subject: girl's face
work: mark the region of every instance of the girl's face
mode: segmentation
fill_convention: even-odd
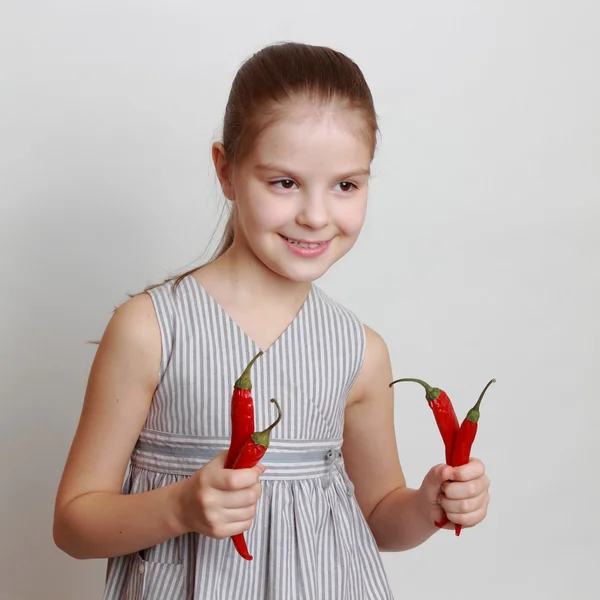
[[[265,130],[255,144],[252,152],[233,173],[231,197],[237,204],[236,243],[245,246],[267,267],[281,276],[294,281],[308,282],[317,279],[352,248],[364,223],[367,201],[367,188],[371,159],[371,146],[360,133],[365,123],[358,112],[332,105],[320,108],[306,103],[298,103],[286,110],[286,117]]]

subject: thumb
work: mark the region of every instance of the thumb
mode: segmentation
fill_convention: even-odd
[[[440,464],[433,467],[426,475],[421,486],[422,491],[423,491],[428,499],[433,503],[437,501],[443,482],[450,480],[453,476],[453,468],[446,464]]]

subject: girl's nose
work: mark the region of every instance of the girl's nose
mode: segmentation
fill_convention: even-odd
[[[322,229],[328,225],[330,220],[326,199],[321,194],[312,194],[304,197],[296,221],[302,226],[317,230]]]

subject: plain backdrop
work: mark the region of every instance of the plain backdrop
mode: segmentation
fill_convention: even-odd
[[[387,339],[396,377],[421,377],[449,392],[462,419],[490,377],[498,380],[486,395],[473,454],[483,459],[492,482],[490,512],[485,522],[458,537],[444,530],[415,550],[382,556],[396,598],[477,599],[598,599],[596,567],[600,551],[597,372],[599,363],[600,91],[600,5],[592,1],[337,1],[259,2],[20,0],[0,4],[0,599],[5,600],[85,600],[102,596],[105,560],[77,562],[54,547],[51,532],[54,496],[79,415],[94,347],[86,342],[101,336],[114,307],[134,292],[199,262],[218,222],[222,201],[210,161],[210,144],[218,139],[229,86],[240,63],[265,44],[289,40],[333,46],[358,61],[373,91],[382,134],[373,170],[368,218],[359,244],[318,283]],[[397,440],[408,483],[416,488],[429,468],[442,460],[443,450],[422,390],[413,383],[395,387]]]

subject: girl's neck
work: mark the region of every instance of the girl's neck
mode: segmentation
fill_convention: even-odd
[[[245,334],[260,348],[265,352],[287,330],[307,299],[310,289],[310,282],[295,282],[280,276],[269,269],[253,254],[234,244],[225,254],[197,271],[194,276],[197,280]]]
[[[310,282],[296,282],[279,275],[266,266],[248,249],[244,248],[242,244],[234,242],[233,246],[226,251],[222,256],[205,266],[196,272],[196,279],[211,293],[229,305],[236,300],[243,302],[249,301],[261,303],[267,306],[273,302],[289,304],[292,308],[303,303],[311,287]]]

